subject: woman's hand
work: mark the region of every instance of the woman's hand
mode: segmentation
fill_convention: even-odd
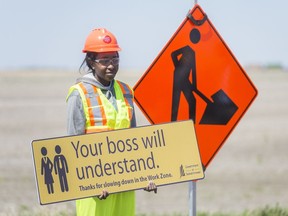
[[[157,192],[157,188],[156,184],[152,181],[149,181],[149,182],[148,186],[144,188],[144,190],[149,192],[154,191],[155,195]]]
[[[109,195],[108,191],[104,190],[103,190],[99,196],[96,196],[101,200],[105,199],[104,200],[109,196]]]

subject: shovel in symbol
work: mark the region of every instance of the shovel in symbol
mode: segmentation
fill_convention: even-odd
[[[235,103],[231,100],[225,92],[221,89],[215,93],[211,96],[212,100],[213,101],[210,100],[203,94],[197,89],[194,89],[195,93],[199,95],[207,104],[206,108],[202,117],[200,121],[200,124],[207,124],[222,125],[226,125],[233,116],[238,109],[238,108]]]

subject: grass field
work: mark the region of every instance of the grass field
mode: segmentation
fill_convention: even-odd
[[[288,100],[288,71],[248,71],[249,76],[258,89],[259,94],[255,101],[227,140],[206,171],[205,179],[197,182],[197,210],[203,215],[225,216],[230,215],[258,215],[287,215],[288,201],[288,156]],[[65,99],[68,89],[79,75],[77,71],[47,70],[21,70],[17,71],[0,71],[0,139],[1,143],[0,160],[0,215],[75,215],[74,201],[44,206],[40,206],[38,201],[32,159],[30,142],[35,139],[66,135],[66,108]],[[159,188],[157,195],[140,190],[136,192],[137,198],[137,204],[136,208],[139,215],[187,215],[189,210],[188,189],[188,183],[182,183]],[[140,73],[131,74],[127,72],[119,74],[118,78],[129,83],[133,86],[140,77]],[[149,124],[144,116],[137,109],[137,117],[139,125]],[[265,213],[262,214],[247,214],[252,211]],[[274,211],[280,211],[277,213],[270,213]]]
[[[245,210],[242,212],[235,213],[231,212],[227,213],[219,212],[197,212],[197,216],[288,216],[288,209],[286,208],[282,208],[277,205],[273,207],[265,206],[266,207],[250,210]],[[50,213],[52,212],[34,212],[30,209],[24,206],[21,206],[18,211],[14,215],[21,216],[72,216],[76,216],[75,212],[70,212],[69,214],[66,210],[56,212],[52,214]],[[149,214],[143,213],[137,213],[136,216],[188,216],[188,213],[184,214],[185,213],[178,213],[174,212],[176,213],[162,213],[164,214],[158,213],[147,213]],[[9,215],[11,214],[6,214]]]

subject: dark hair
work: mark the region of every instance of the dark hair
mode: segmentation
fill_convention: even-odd
[[[82,63],[79,68],[79,72],[81,73],[82,69],[85,73],[85,69],[88,68],[86,72],[86,73],[93,72],[94,74],[94,70],[92,66],[91,65],[91,61],[94,61],[96,59],[97,55],[97,53],[93,52],[87,52],[85,57]]]

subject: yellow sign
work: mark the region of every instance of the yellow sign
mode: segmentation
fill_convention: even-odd
[[[99,195],[104,188],[110,193],[139,189],[147,186],[149,181],[154,181],[157,186],[194,180],[204,178],[204,174],[194,129],[194,125],[192,121],[181,121],[178,122],[111,131],[75,136],[70,136],[32,141],[32,148],[34,160],[35,172],[38,189],[40,203],[44,205],[52,203],[77,199]]]

